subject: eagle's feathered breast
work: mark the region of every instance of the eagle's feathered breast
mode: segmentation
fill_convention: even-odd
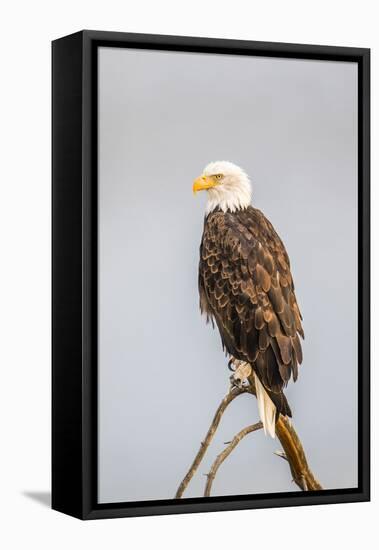
[[[280,413],[292,415],[282,390],[292,375],[295,381],[298,374],[298,366],[302,361],[302,351],[299,335],[304,336],[301,323],[302,319],[296,299],[288,255],[282,242],[271,224],[259,210],[251,206],[234,212],[213,211],[205,219],[203,236],[200,248],[199,285],[201,311],[216,321],[224,347],[232,357],[250,363]]]

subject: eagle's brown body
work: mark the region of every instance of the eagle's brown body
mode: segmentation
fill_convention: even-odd
[[[302,361],[302,351],[299,336],[304,337],[301,321],[301,316],[296,300],[288,255],[282,242],[271,224],[259,210],[250,206],[235,212],[215,210],[206,216],[200,251],[199,278],[200,309],[209,318],[216,321],[224,348],[232,357],[249,363],[262,383],[271,399],[280,413],[291,416],[291,411],[282,390],[292,375],[295,382],[298,374],[298,366]]]

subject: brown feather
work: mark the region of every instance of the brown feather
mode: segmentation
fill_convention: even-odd
[[[300,365],[302,363],[303,359],[303,357],[301,345],[298,335],[296,334],[295,336],[291,338],[293,348],[294,348],[296,355],[297,361]]]
[[[270,288],[271,284],[271,280],[269,275],[266,270],[262,266],[258,264],[256,267],[257,279],[258,284],[261,286],[264,291],[264,292],[268,292]]]
[[[277,343],[278,343],[282,359],[285,364],[289,364],[291,360],[291,339],[288,337],[282,334],[278,334],[276,337]]]
[[[259,332],[259,347],[260,351],[265,351],[267,348],[269,344],[269,338],[266,327],[265,325]]]
[[[263,328],[264,324],[263,312],[261,307],[258,307],[255,311],[255,328],[260,330]]]

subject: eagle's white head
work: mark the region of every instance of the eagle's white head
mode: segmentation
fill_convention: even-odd
[[[201,175],[193,182],[193,189],[194,193],[201,190],[207,190],[208,198],[206,209],[207,214],[218,208],[224,212],[229,211],[233,212],[237,210],[246,208],[251,204],[252,190],[249,178],[243,169],[232,163],[227,161],[216,161],[208,164]]]

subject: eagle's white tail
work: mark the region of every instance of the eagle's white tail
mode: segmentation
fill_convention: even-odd
[[[261,382],[254,371],[254,379],[259,413],[263,426],[265,434],[269,434],[273,438],[275,438],[275,426],[276,408],[274,404],[268,395],[263,386]]]

